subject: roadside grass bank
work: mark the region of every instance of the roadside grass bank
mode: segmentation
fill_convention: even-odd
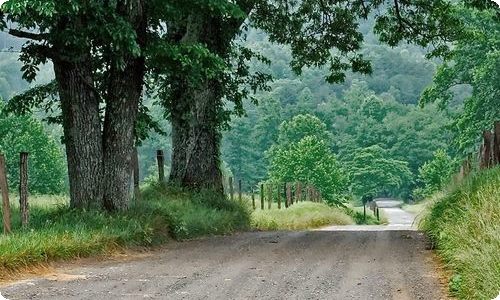
[[[435,245],[438,253],[443,259],[446,265],[453,273],[449,285],[451,294],[461,299],[494,299],[500,291],[500,166],[471,176],[458,185],[452,187],[446,192],[439,194],[432,202],[429,210],[420,223],[420,228],[426,231]]]
[[[249,229],[250,214],[247,208],[241,204],[214,197],[208,192],[194,195],[186,192],[165,189],[156,184],[143,188],[141,201],[133,206],[126,212],[112,214],[94,210],[71,210],[65,200],[48,198],[45,202],[42,196],[31,202],[30,215],[30,228],[20,229],[17,207],[12,207],[13,225],[13,234],[6,236],[0,236],[0,280],[6,280],[18,271],[57,260],[63,260],[81,257],[110,255],[123,248],[146,247],[162,244],[172,238],[180,240],[202,236],[226,234],[239,230]],[[0,224],[0,231],[4,229]]]
[[[345,225],[354,224],[353,218],[347,214],[344,209],[329,206],[323,203],[305,202],[299,202],[286,209],[280,209],[274,208],[270,210],[266,209],[262,210],[258,207],[252,214],[251,223],[253,228],[264,231],[271,230],[300,230],[316,228],[328,225]]]

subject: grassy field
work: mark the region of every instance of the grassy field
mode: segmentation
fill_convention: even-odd
[[[346,214],[344,210],[339,208],[334,208],[322,203],[304,202],[300,202],[287,209],[278,210],[276,206],[273,206],[273,209],[269,210],[265,206],[265,211],[258,208],[253,212],[251,222],[253,227],[259,230],[298,230],[315,228],[327,225],[343,225],[354,224],[353,218]]]
[[[453,295],[461,299],[494,299],[500,291],[500,167],[472,176],[463,182],[451,188],[447,192],[439,194],[430,201],[430,208],[420,224],[421,228],[428,232],[435,244],[439,254],[454,274],[450,282],[450,290]]]
[[[19,215],[17,206],[12,207],[14,233],[7,236],[0,236],[0,280],[6,279],[18,270],[56,260],[99,255],[109,255],[125,247],[142,247],[163,243],[171,237],[178,239],[184,239],[213,234],[226,234],[238,230],[249,229],[250,214],[246,207],[235,202],[217,200],[208,194],[194,196],[187,193],[168,191],[157,186],[144,188],[142,202],[133,206],[127,213],[112,214],[96,211],[72,210],[68,208],[67,201],[64,197],[31,197],[31,215],[30,228],[25,230],[19,228]]]

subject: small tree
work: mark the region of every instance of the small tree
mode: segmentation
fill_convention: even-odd
[[[409,170],[407,162],[397,160],[389,158],[386,150],[377,145],[359,149],[351,163],[350,171],[352,192],[357,196],[369,195],[373,196],[382,195],[397,195],[400,189],[411,182],[411,171]]]
[[[41,123],[30,116],[22,116],[18,117],[12,116],[7,117],[2,114],[2,103],[0,98],[0,151],[6,155],[7,159],[7,168],[9,184],[15,189],[19,184],[19,153],[24,151],[30,153],[28,167],[29,165],[29,191],[33,193],[46,194],[53,194],[62,193],[65,189],[65,167],[63,154],[54,139],[45,132]]]
[[[322,194],[322,197],[329,203],[338,205],[342,203],[347,189],[347,177],[341,167],[331,150],[331,135],[328,131],[326,126],[318,117],[308,114],[294,116],[291,120],[281,123],[278,134],[278,143],[272,146],[268,152],[270,160],[269,175],[271,181],[284,182],[289,182],[298,181],[314,185]]]
[[[438,149],[434,154],[433,159],[427,162],[421,167],[419,169],[419,175],[418,180],[423,186],[422,188],[418,188],[413,192],[418,198],[428,196],[434,192],[439,190],[443,188],[448,182],[452,173],[453,169],[453,159],[442,149]]]
[[[280,146],[284,146],[288,144],[298,142],[302,139],[307,136],[313,136],[328,143],[331,141],[331,134],[328,132],[327,127],[319,118],[310,114],[302,114],[294,116],[291,120],[283,122],[280,126],[278,137],[278,143]]]

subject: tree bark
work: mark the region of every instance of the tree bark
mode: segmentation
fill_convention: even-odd
[[[494,136],[493,151],[494,165],[499,165],[500,163],[500,121],[496,121],[494,125]]]
[[[132,173],[130,168],[131,164],[135,138],[134,132],[139,102],[141,96],[144,72],[144,60],[142,59],[135,59],[122,71],[112,72],[111,86],[106,101],[106,110],[104,124],[103,140],[104,144],[104,178],[105,186],[104,199],[103,203],[105,208],[110,211],[127,209],[129,201],[132,197],[129,187],[131,180]]]
[[[100,207],[103,194],[103,146],[101,136],[101,124],[99,112],[99,98],[94,86],[92,74],[92,66],[90,57],[86,57],[77,62],[70,62],[60,59],[53,59],[55,76],[58,84],[63,120],[64,137],[67,157],[70,192],[70,207],[75,208],[82,208]]]
[[[221,122],[221,116],[223,112],[223,84],[222,79],[205,79],[194,87],[187,86],[185,78],[177,78],[174,90],[170,113],[172,125],[172,163],[169,183],[196,190],[203,189],[210,189],[221,195],[224,194],[222,173],[220,168]],[[189,19],[185,35],[182,40],[183,43],[203,43],[214,53],[223,58],[227,58],[231,47],[231,42],[243,21],[235,20],[225,21],[220,18],[197,18],[192,16]]]
[[[491,167],[492,157],[492,151],[491,147],[492,143],[492,133],[488,130],[487,130],[483,132],[483,144],[481,156],[480,168],[483,169]]]
[[[106,107],[103,136],[104,161],[104,180],[105,188],[103,202],[104,207],[109,211],[122,210],[127,209],[130,201],[133,197],[130,187],[132,173],[130,169],[135,139],[135,126],[145,73],[145,60],[143,56],[135,57],[128,55],[125,59],[125,65],[123,69],[113,66],[110,70],[110,79],[106,101]],[[144,3],[140,0],[131,1],[121,1],[118,7],[119,13],[129,20],[136,32],[138,44],[143,48],[145,43],[147,23],[144,14]]]

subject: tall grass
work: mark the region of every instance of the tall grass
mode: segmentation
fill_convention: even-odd
[[[32,202],[30,227],[24,230],[19,227],[19,218],[13,218],[14,234],[0,237],[0,280],[5,279],[12,273],[22,268],[55,260],[98,255],[108,255],[121,248],[139,246],[150,246],[165,242],[171,237],[178,239],[184,239],[213,234],[225,234],[238,230],[248,229],[250,221],[249,212],[243,205],[216,197],[209,193],[193,194],[180,191],[170,191],[155,185],[145,187],[141,202],[132,206],[128,212],[113,214],[97,211],[72,210],[62,201],[56,205],[51,205],[41,199]],[[17,208],[13,206],[13,216],[18,216]]]
[[[442,194],[431,207],[429,211],[420,224],[421,228],[427,231],[437,247],[437,251],[454,274],[450,283],[450,292],[461,299],[494,299],[500,291],[500,167],[472,176],[460,184],[453,187],[447,192]]]
[[[321,227],[327,225],[346,225],[354,223],[353,219],[345,213],[343,209],[330,207],[327,205],[322,203],[304,202],[299,202],[288,208],[280,210],[276,209],[267,210],[267,205],[265,210],[258,209],[253,212],[251,222],[253,227],[259,230],[298,230]]]

